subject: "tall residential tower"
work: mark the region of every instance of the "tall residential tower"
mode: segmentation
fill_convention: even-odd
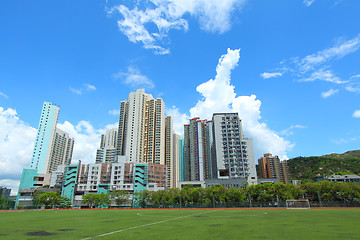
[[[244,137],[242,127],[242,123],[237,113],[215,113],[212,118],[213,126],[212,128],[213,132],[213,141],[212,178],[224,179],[235,178],[248,178],[248,184],[252,185],[257,184],[257,180],[252,140]]]
[[[58,117],[59,111],[59,107],[49,102],[44,102],[41,114],[32,157],[30,165],[30,169],[36,169],[38,173],[42,173],[44,174],[56,170],[57,166],[63,164],[70,164],[71,161],[74,143],[74,139],[69,138],[68,133],[56,128]]]

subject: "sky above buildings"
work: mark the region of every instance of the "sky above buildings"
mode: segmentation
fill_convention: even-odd
[[[238,112],[242,120],[245,136],[253,139],[256,159],[267,152],[279,155],[281,159],[303,156],[320,155],[359,149],[360,135],[360,106],[359,102],[360,84],[360,6],[359,0],[195,0],[53,1],[5,1],[0,3],[0,185],[16,188],[23,168],[29,167],[34,141],[43,102],[48,101],[60,106],[58,126],[75,138],[73,161],[81,160],[86,163],[94,162],[100,136],[105,130],[116,126],[121,99],[127,99],[129,92],[144,88],[155,97],[162,97],[166,105],[166,113],[173,116],[175,131],[181,133],[183,124],[191,117],[211,118],[213,112]]]

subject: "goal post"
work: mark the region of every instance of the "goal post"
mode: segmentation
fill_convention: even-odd
[[[289,209],[310,209],[310,203],[308,199],[298,199],[296,200],[286,200],[286,208]]]

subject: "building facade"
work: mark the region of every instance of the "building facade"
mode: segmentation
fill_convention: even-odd
[[[59,109],[60,108],[49,102],[44,102],[41,114],[37,132],[34,147],[33,154],[31,159],[30,168],[35,169],[40,173],[47,173],[49,168],[50,157],[55,135],[57,121],[58,119]]]
[[[47,172],[51,172],[56,170],[58,165],[67,165],[71,164],[72,155],[74,146],[74,139],[69,137],[69,134],[57,128],[55,130],[55,135],[53,141],[53,145],[51,149],[51,153]]]
[[[30,167],[32,169],[36,169],[38,173],[50,173],[56,169],[58,165],[65,164],[70,164],[72,157],[73,150],[74,144],[74,139],[70,138],[67,133],[57,128],[56,127],[59,111],[59,107],[49,102],[44,102],[40,118],[38,129],[36,136],[33,153],[31,160]]]
[[[288,168],[287,163],[285,160],[281,162],[278,156],[274,155],[273,157],[271,153],[265,153],[263,158],[258,159],[259,169],[259,174],[260,178],[276,178],[281,182],[286,183],[290,183],[289,172]]]
[[[154,99],[152,95],[145,93],[145,89],[139,89],[135,92],[131,92],[128,99],[121,102],[120,109],[116,154],[128,157],[129,161],[133,163],[148,163],[165,164],[166,160],[165,153],[165,106],[163,100],[160,98]]]
[[[117,149],[118,131],[117,127],[112,129],[108,130],[107,129],[106,134],[101,135],[100,147],[97,150],[96,155],[96,159],[95,163],[106,163],[115,162],[117,154]]]
[[[210,133],[211,125],[211,121],[201,120],[198,118],[191,119],[189,124],[184,125],[184,169],[185,181],[203,181],[206,179],[210,178],[211,166],[211,131]]]
[[[239,178],[247,178],[249,186],[257,184],[257,180],[254,155],[253,149],[252,140],[243,136],[242,123],[237,113],[214,113],[212,119],[213,142],[212,145],[212,178],[220,179]]]

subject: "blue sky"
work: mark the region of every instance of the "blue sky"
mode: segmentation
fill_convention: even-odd
[[[163,97],[168,113],[174,117],[175,130],[180,132],[182,124],[190,117],[211,118],[212,111],[238,111],[243,121],[245,136],[253,139],[256,158],[267,151],[277,154],[283,159],[289,157],[318,155],[359,149],[360,135],[360,106],[359,102],[360,84],[360,2],[356,0],[226,0],[114,1],[5,1],[0,3],[0,184],[15,188],[23,167],[28,167],[41,108],[44,101],[49,101],[60,105],[59,127],[69,132],[75,139],[74,160],[81,159],[85,162],[93,162],[100,135],[105,129],[115,126],[121,100],[127,99],[129,92],[144,88],[155,97]]]

